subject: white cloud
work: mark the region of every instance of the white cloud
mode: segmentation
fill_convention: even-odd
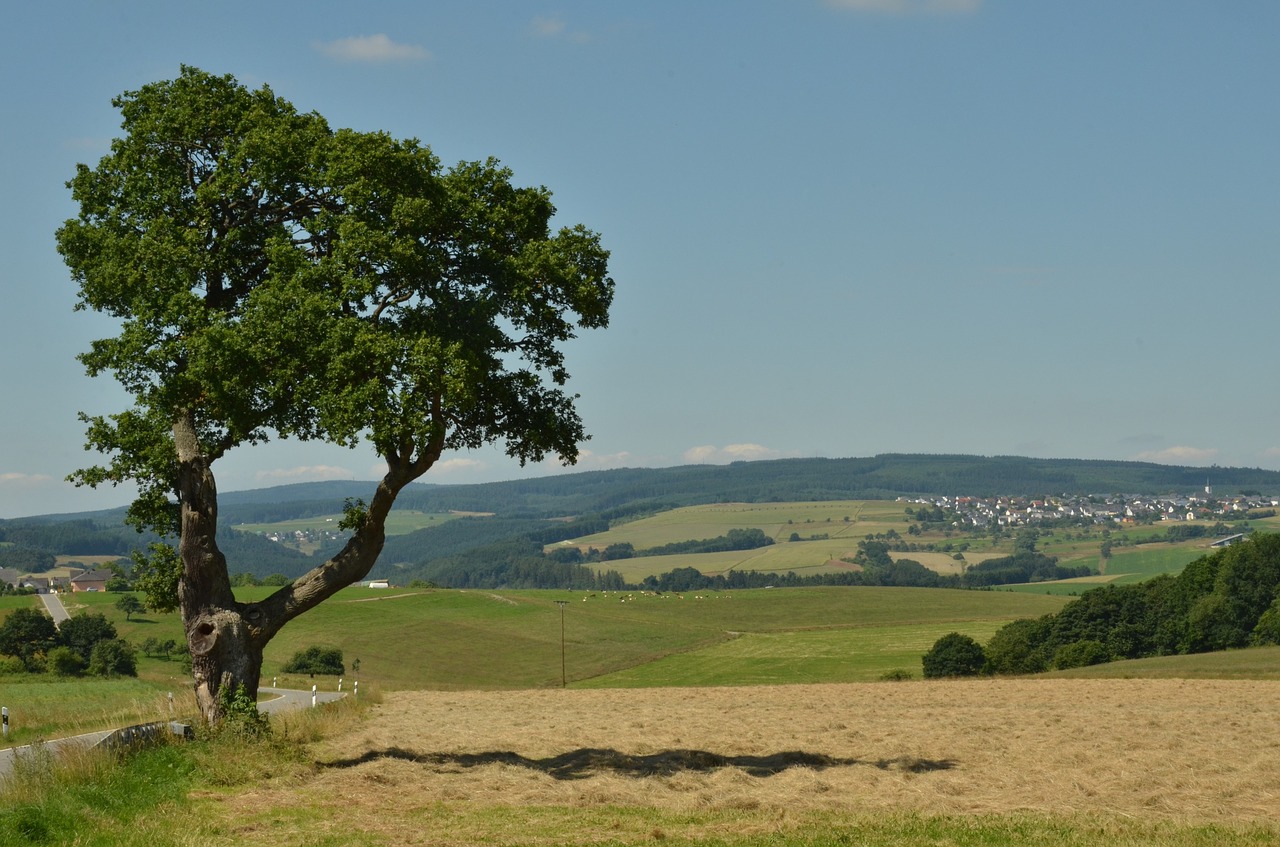
[[[902,16],[915,15],[955,15],[976,13],[981,8],[982,0],[827,0],[827,4],[833,8],[877,14]]]
[[[489,466],[482,461],[466,458],[453,458],[437,462],[431,469],[430,473],[441,475],[474,473],[486,470]]]
[[[1211,464],[1217,456],[1219,451],[1213,448],[1199,448],[1183,445],[1157,450],[1142,452],[1133,457],[1138,460],[1164,464],[1197,465]]]
[[[724,464],[736,461],[751,461],[781,458],[784,454],[780,451],[757,444],[744,443],[726,445],[722,447],[711,445],[696,446],[685,451],[682,457],[688,464]]]
[[[30,474],[11,472],[0,473],[0,484],[31,485],[36,485],[46,483],[52,481],[53,477],[41,474]]]
[[[255,478],[260,481],[281,481],[288,482],[311,481],[338,479],[354,479],[356,475],[349,469],[337,466],[321,465],[312,465],[283,469],[265,470],[259,471],[255,474]]]
[[[431,55],[426,49],[418,45],[402,44],[394,42],[385,34],[344,38],[329,42],[317,42],[313,44],[314,48],[330,58],[341,61],[374,63],[408,61],[417,61],[429,59]]]
[[[578,43],[585,43],[591,40],[591,36],[586,32],[578,30],[569,30],[565,21],[559,18],[545,17],[536,17],[530,22],[528,30],[530,34],[538,38],[552,38],[568,40]]]

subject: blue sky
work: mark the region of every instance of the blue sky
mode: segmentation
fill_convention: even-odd
[[[54,248],[53,230],[76,212],[64,187],[77,162],[96,163],[120,126],[110,98],[193,65],[274,91],[337,125],[421,138],[447,162],[497,156],[522,182],[552,189],[562,224],[582,223],[602,233],[618,288],[611,326],[572,343],[568,361],[589,433],[578,469],[805,456],[864,456],[886,451],[1120,459],[1280,468],[1280,386],[1275,374],[1280,290],[1280,3],[1167,0],[703,0],[699,2],[324,2],[48,2],[10,5],[0,40],[0,197],[0,354],[0,518],[123,504],[129,492],[76,490],[61,480],[88,461],[76,412],[111,413],[127,403],[110,379],[88,379],[73,356],[112,327],[103,317],[73,311],[75,289]],[[317,479],[375,479],[379,466],[373,452],[282,442],[228,456],[217,467],[222,491]],[[521,469],[495,449],[448,456],[423,481],[456,484],[558,472],[557,465]]]

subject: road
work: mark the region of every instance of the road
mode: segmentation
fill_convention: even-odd
[[[312,692],[308,690],[298,690],[264,687],[259,688],[260,697],[267,695],[276,695],[272,700],[259,700],[259,711],[266,713],[275,713],[295,709],[306,708],[312,706]],[[333,702],[346,696],[346,692],[334,692],[318,691],[316,695],[317,704],[321,704]]]
[[[61,622],[67,620],[70,616],[58,595],[54,593],[43,593],[38,595],[43,602],[46,609],[56,625],[60,625]]]

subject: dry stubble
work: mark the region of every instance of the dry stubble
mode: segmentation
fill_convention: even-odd
[[[322,766],[304,786],[279,786],[239,799],[244,812],[280,804],[338,805],[347,821],[395,837],[396,821],[460,802],[498,809],[640,807],[676,812],[715,811],[872,813],[885,810],[934,815],[1030,813],[1075,816],[1107,815],[1173,823],[1275,824],[1280,818],[1280,687],[1274,682],[1147,680],[985,680],[969,681],[691,689],[487,692],[408,692],[391,694],[357,727],[316,750]],[[793,750],[846,761],[829,766],[784,767],[771,776],[753,776],[741,766],[697,770],[698,756],[676,751],[699,751],[727,757],[770,757]],[[614,766],[638,764],[670,768],[644,777]]]

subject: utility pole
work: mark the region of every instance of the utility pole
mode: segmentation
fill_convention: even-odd
[[[565,626],[564,619],[565,608],[567,605],[567,601],[557,599],[556,603],[560,609],[561,635],[562,688],[567,687],[567,682],[565,658]]]

